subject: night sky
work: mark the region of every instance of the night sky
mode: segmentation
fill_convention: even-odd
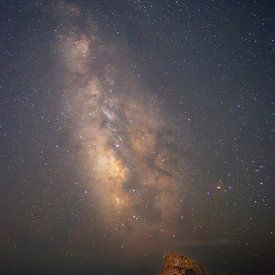
[[[85,274],[159,274],[165,254],[175,252],[196,259],[208,272],[231,271],[236,274],[275,274],[275,94],[274,90],[275,60],[275,5],[270,1],[99,0],[67,1],[1,0],[0,6],[0,272],[58,274],[62,273]]]

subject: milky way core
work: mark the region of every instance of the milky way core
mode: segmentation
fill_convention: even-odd
[[[184,191],[184,186],[179,193],[177,185],[182,175],[170,166],[175,164],[176,153],[171,151],[167,137],[167,122],[163,116],[157,101],[150,92],[140,85],[139,80],[129,68],[130,59],[123,55],[123,50],[119,49],[118,45],[113,45],[99,38],[94,23],[85,18],[85,26],[80,27],[73,22],[81,15],[81,10],[76,6],[62,5],[62,20],[63,28],[58,35],[58,53],[66,76],[64,83],[66,94],[62,102],[67,113],[72,117],[72,134],[75,141],[81,147],[77,162],[82,168],[88,179],[87,187],[94,195],[99,216],[104,232],[111,234],[116,238],[127,241],[128,246],[135,246],[135,252],[140,243],[145,247],[145,241],[155,237],[155,246],[159,248],[166,245],[177,234],[178,210],[180,199]]]

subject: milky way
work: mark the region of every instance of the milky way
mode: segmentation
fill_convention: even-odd
[[[176,235],[178,230],[176,225],[180,217],[179,210],[180,198],[185,190],[184,185],[179,192],[177,184],[183,176],[170,165],[176,165],[167,138],[167,122],[163,116],[157,101],[150,92],[140,85],[138,79],[126,68],[130,58],[123,57],[117,45],[113,45],[100,39],[94,27],[94,23],[87,19],[82,27],[73,24],[82,13],[79,7],[63,4],[61,12],[64,28],[58,32],[58,53],[66,76],[64,82],[66,94],[62,104],[72,120],[72,134],[74,139],[81,147],[77,162],[88,176],[87,188],[95,195],[96,202],[104,231],[113,234],[115,238],[121,239],[122,244],[126,239],[128,247],[135,246],[135,251],[141,242],[144,250],[146,241],[155,237],[158,241],[150,247],[166,247]]]

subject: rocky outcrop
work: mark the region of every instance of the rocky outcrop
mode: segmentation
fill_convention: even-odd
[[[171,254],[173,255],[167,255],[164,260],[164,265],[163,270],[160,275],[205,275],[205,274],[201,266],[196,262],[188,257],[175,254]]]

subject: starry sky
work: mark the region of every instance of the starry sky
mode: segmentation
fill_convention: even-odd
[[[274,54],[275,50],[274,5],[271,1],[97,0],[54,1],[4,0],[0,2],[0,265],[0,272],[23,273],[124,274],[159,274],[164,256],[173,252],[188,256],[200,262],[206,271],[231,271],[235,274],[270,274],[275,271],[275,185],[275,140]]]

